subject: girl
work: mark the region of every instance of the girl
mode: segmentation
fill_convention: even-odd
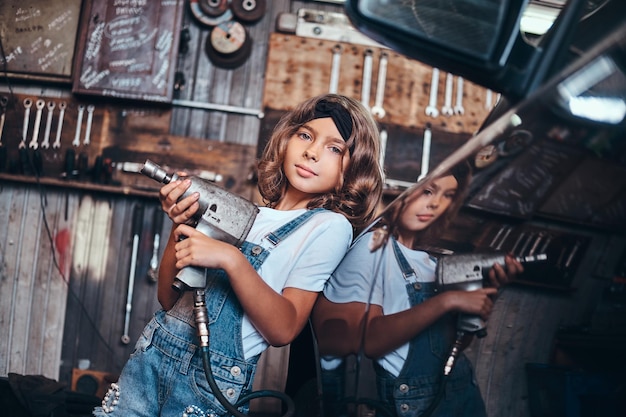
[[[191,184],[188,179],[173,181],[161,188],[159,195],[163,209],[174,223],[159,269],[158,300],[163,307],[145,328],[117,383],[112,386],[95,415],[124,416],[198,416],[223,415],[226,411],[208,384],[198,347],[193,316],[194,303],[190,292],[179,293],[171,287],[178,270],[191,265],[208,269],[206,297],[210,335],[210,364],[218,388],[231,404],[250,392],[259,356],[269,345],[280,346],[290,343],[305,326],[318,293],[349,247],[354,231],[371,221],[382,191],[382,171],[378,162],[379,150],[377,125],[367,110],[356,100],[343,96],[330,94],[309,99],[282,117],[268,142],[258,166],[259,190],[266,204],[259,212],[241,250],[229,244],[210,238],[185,224],[198,209],[198,194],[179,199]],[[249,405],[241,404],[239,411],[246,413]]]
[[[455,339],[455,323],[453,313],[463,312],[487,318],[492,309],[497,287],[522,270],[521,264],[508,255],[505,262],[507,270],[496,263],[489,273],[493,287],[468,292],[456,291],[436,292],[435,275],[437,260],[432,254],[419,248],[428,248],[460,208],[470,177],[469,165],[463,164],[453,169],[449,174],[433,180],[415,193],[410,193],[393,202],[370,231],[359,237],[329,280],[313,311],[312,320],[319,344],[320,354],[330,359],[360,352],[361,345],[365,355],[373,360],[379,398],[391,411],[385,415],[419,416],[432,404],[436,396],[445,362]],[[485,408],[469,362],[462,353],[446,383],[445,398],[436,410],[436,416],[485,416]],[[341,382],[330,366],[323,376],[329,383],[327,399],[340,396]],[[384,227],[390,236],[381,250],[371,251],[371,243]],[[346,409],[325,408],[335,415],[345,414]],[[342,343],[336,339],[342,333]]]

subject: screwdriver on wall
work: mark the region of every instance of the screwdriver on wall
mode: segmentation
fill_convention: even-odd
[[[131,340],[129,334],[130,320],[130,316],[132,308],[132,303],[135,277],[138,254],[140,236],[143,223],[144,208],[142,204],[137,204],[133,210],[132,231],[132,246],[131,261],[129,273],[128,288],[125,312],[124,331],[120,341],[124,344],[128,344]]]

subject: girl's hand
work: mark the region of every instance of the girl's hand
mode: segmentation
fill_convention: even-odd
[[[183,178],[164,185],[159,192],[159,198],[163,210],[168,216],[174,224],[181,224],[186,222],[195,214],[199,207],[199,193],[194,193],[179,201],[178,200],[187,190],[191,184],[191,180]]]
[[[490,269],[488,274],[491,284],[495,288],[499,288],[499,287],[508,283],[524,271],[522,264],[518,261],[511,255],[505,255],[505,267],[497,263]]]
[[[494,303],[491,297],[497,293],[497,289],[493,288],[483,288],[472,291],[448,291],[443,293],[442,296],[446,296],[452,305],[452,310],[456,311],[480,316],[483,320],[487,320],[492,311]]]
[[[233,260],[237,257],[232,252],[242,253],[233,246],[229,244],[210,237],[185,224],[179,224],[173,231],[173,236],[176,242],[175,246],[176,268],[180,269],[190,265],[207,268],[225,268],[227,260]]]

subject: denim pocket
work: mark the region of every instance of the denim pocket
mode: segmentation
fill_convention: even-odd
[[[254,369],[252,369],[243,362],[220,356],[212,353],[211,362],[211,368],[212,376],[221,393],[231,405],[237,403],[244,392],[250,388]],[[219,402],[215,396],[210,386],[203,368],[199,367],[193,367],[190,377],[193,392],[200,398],[211,404],[219,415],[227,411]],[[241,406],[239,411],[247,412],[248,408],[248,403]]]

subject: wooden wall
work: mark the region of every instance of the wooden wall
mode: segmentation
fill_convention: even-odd
[[[140,205],[145,209],[135,281],[129,336],[133,342],[156,308],[156,287],[146,276],[151,253],[153,214],[156,207],[155,185],[135,173],[115,172],[123,186],[60,181],[62,151],[46,161],[51,178],[42,178],[40,184],[19,174],[0,174],[0,335],[0,373],[40,374],[70,384],[74,368],[82,367],[95,371],[115,373],[120,370],[134,345],[121,343],[129,278],[133,210]],[[249,197],[254,186],[246,181],[257,150],[271,128],[273,113],[280,113],[312,94],[326,93],[330,69],[329,52],[337,42],[274,33],[277,16],[283,12],[296,13],[300,7],[337,11],[339,7],[316,2],[277,0],[268,1],[265,17],[249,27],[254,46],[249,61],[233,71],[212,66],[203,50],[209,30],[194,19],[186,6],[182,24],[190,33],[189,52],[178,55],[177,68],[185,75],[186,87],[175,92],[172,108],[110,100],[98,101],[92,147],[88,148],[90,162],[100,153],[120,162],[143,162],[147,156],[179,168],[223,170],[233,190]],[[626,243],[606,232],[583,230],[594,239],[576,275],[576,292],[556,293],[525,287],[512,287],[501,293],[486,338],[478,340],[466,351],[476,365],[478,379],[491,416],[529,417],[529,405],[525,363],[550,361],[555,333],[562,326],[585,324],[597,317],[600,301],[609,279],[595,276],[600,262],[610,272]],[[432,164],[439,161],[476,130],[485,114],[484,89],[467,84],[466,115],[430,119],[424,114],[432,69],[392,53],[390,57],[388,113],[379,123],[398,135],[389,139],[394,146],[386,163],[390,172],[409,181],[419,172],[423,132],[428,122],[442,147],[434,149]],[[18,84],[11,86],[20,99],[28,97],[71,101],[73,118],[78,103],[90,100],[69,94],[67,86]],[[364,46],[355,44],[343,57],[348,69],[342,72],[341,91],[359,98]],[[22,127],[23,108],[15,107],[8,110],[4,145],[9,147],[13,159]],[[235,111],[209,110],[197,107],[208,104],[233,106]],[[70,141],[74,126],[70,122],[65,138]],[[441,72],[439,90],[443,95],[445,74]],[[304,81],[288,84],[297,73]],[[165,220],[161,230],[166,234],[170,226]],[[3,93],[9,92],[6,85],[0,83]],[[266,113],[266,118],[259,118],[256,111]]]

